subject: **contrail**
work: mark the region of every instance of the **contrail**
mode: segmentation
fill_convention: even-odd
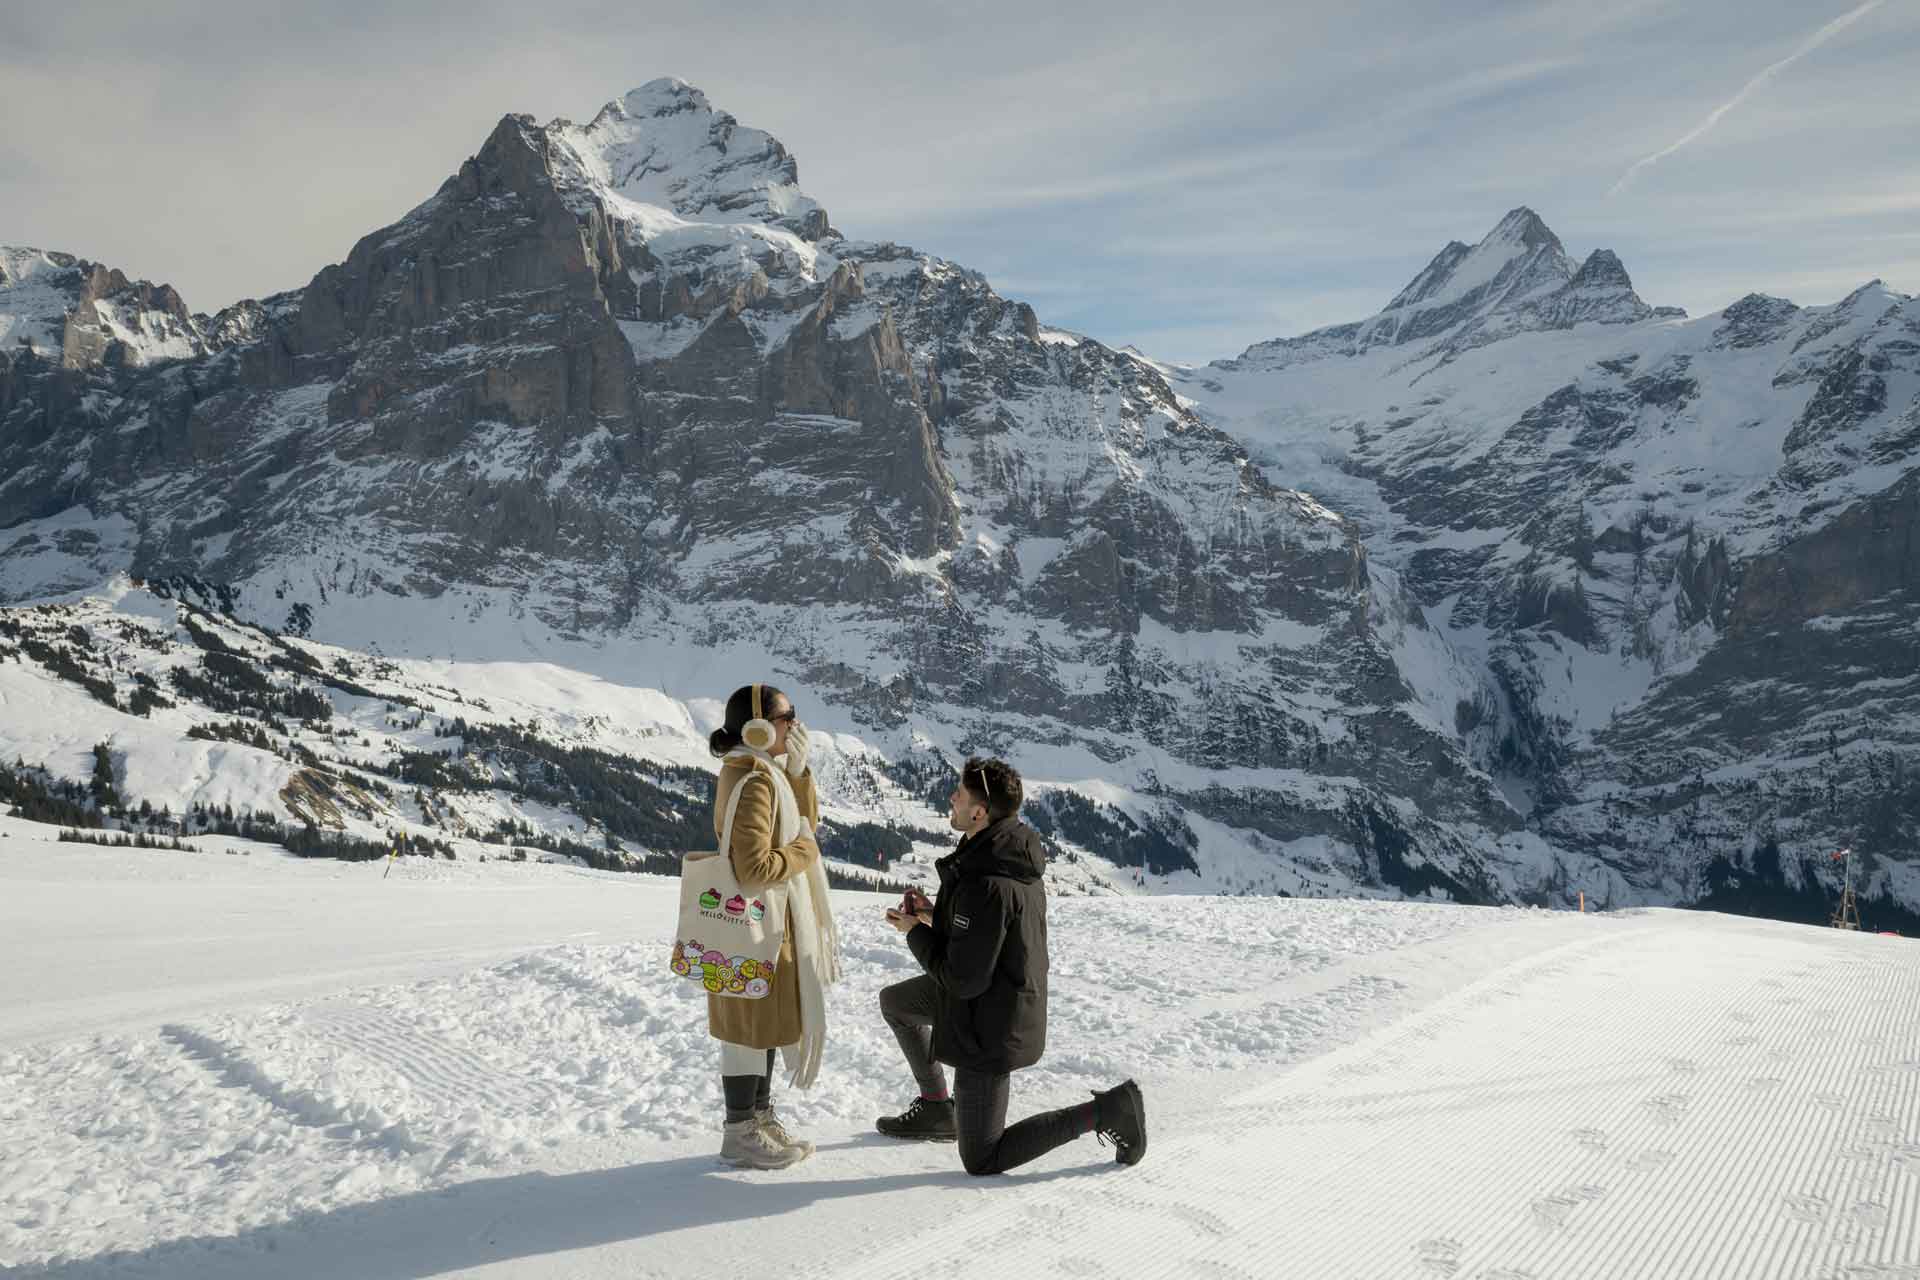
[[[1609,190],[1609,196],[1622,192],[1641,171],[1679,150],[1708,132],[1728,113],[1738,106],[1756,90],[1784,69],[1821,45],[1833,36],[1883,4],[1886,0],[1868,0],[1856,8],[1821,27],[1810,36],[1792,53],[1767,67],[1753,77],[1729,100],[1712,111],[1701,124],[1667,147],[1635,162]]]

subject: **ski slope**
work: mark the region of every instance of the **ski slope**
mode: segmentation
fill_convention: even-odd
[[[309,862],[223,840],[196,854],[50,844],[51,828],[0,822],[0,1271],[65,1277],[798,1276],[1920,1277],[1920,953],[1914,941],[1659,909],[1604,916],[1407,903],[1208,897],[1060,898],[1050,905],[1054,980],[1048,1057],[1014,1079],[1014,1113],[1065,1104],[1132,1074],[1148,1097],[1152,1146],[1140,1167],[1121,1170],[1090,1137],[1001,1179],[966,1178],[951,1147],[894,1144],[871,1133],[871,1118],[906,1102],[911,1085],[873,1005],[879,987],[915,972],[872,895],[836,894],[851,976],[833,991],[827,1070],[815,1091],[775,1097],[820,1152],[791,1171],[747,1174],[717,1167],[719,1089],[700,1002],[658,963],[674,901],[671,881],[540,865],[402,860],[384,882],[382,865]]]

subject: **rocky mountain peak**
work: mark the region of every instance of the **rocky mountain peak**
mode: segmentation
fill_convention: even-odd
[[[131,279],[121,270],[63,253],[16,246],[0,246],[0,352],[25,350],[58,360],[69,369],[105,364],[136,366],[202,355],[206,348],[197,322],[172,286]]]
[[[664,117],[691,112],[713,114],[713,109],[705,94],[696,87],[676,77],[660,77],[630,91],[608,105],[607,109],[622,108],[628,115],[638,117]]]
[[[1601,249],[1592,252],[1568,282],[1529,310],[1528,325],[1541,328],[1569,328],[1581,322],[1628,323],[1650,317],[1656,313],[1636,293],[1625,267],[1613,251]],[[1662,314],[1685,314],[1669,307]]]
[[[1848,294],[1835,308],[1836,312],[1852,312],[1865,308],[1877,316],[1888,308],[1910,301],[1909,296],[1890,289],[1881,278],[1875,277]]]
[[[1594,289],[1608,287],[1632,289],[1630,277],[1617,255],[1612,250],[1596,249],[1584,261],[1569,284],[1569,288],[1584,289]]]
[[[770,133],[742,126],[731,114],[715,110],[702,92],[681,80],[656,79],[608,103],[584,128],[558,120],[547,130],[593,187],[635,204],[657,206],[686,219],[707,222],[754,222],[779,226],[811,241],[831,235],[825,210],[798,189],[797,162]]]
[[[1517,284],[1526,295],[1538,292],[1540,286],[1558,287],[1574,274],[1560,240],[1532,210],[1523,206],[1511,211],[1475,245],[1470,247],[1458,241],[1451,242],[1387,305],[1386,314],[1416,306],[1431,307],[1460,302],[1496,301],[1513,297]]]
[[[1777,339],[1793,321],[1801,309],[1790,300],[1755,292],[1746,295],[1721,311],[1721,321],[1713,335],[1713,344],[1717,347],[1747,348],[1764,345]]]
[[[1508,212],[1481,243],[1482,247],[1495,244],[1516,244],[1530,250],[1546,247],[1565,252],[1557,236],[1530,207],[1520,206]]]
[[[1584,322],[1625,323],[1653,317],[1685,314],[1673,308],[1651,308],[1635,294],[1624,266],[1611,250],[1597,250],[1576,270],[1559,238],[1532,209],[1522,205],[1510,211],[1474,246],[1451,240],[1380,312],[1366,320],[1317,330],[1301,337],[1254,344],[1236,360],[1217,362],[1221,367],[1276,368],[1333,357],[1354,357],[1374,348],[1426,344],[1424,353],[1448,356],[1523,331],[1567,327]]]
[[[1575,271],[1558,238],[1531,209],[1522,206],[1511,211],[1471,249],[1452,241],[1384,310],[1355,330],[1355,350],[1438,339],[1448,347],[1528,326],[1527,313],[1570,281]]]

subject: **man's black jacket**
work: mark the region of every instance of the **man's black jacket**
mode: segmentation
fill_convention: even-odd
[[[1002,1074],[1036,1063],[1044,1052],[1048,974],[1045,891],[1043,882],[1044,850],[1039,835],[1015,816],[999,820],[961,842],[954,852],[936,862],[940,885],[931,926],[916,926],[906,937],[912,951],[938,988],[933,1040],[934,1057],[957,1068]]]

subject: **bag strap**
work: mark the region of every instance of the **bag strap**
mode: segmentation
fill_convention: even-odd
[[[731,851],[731,833],[741,796],[748,778],[742,778],[732,791],[725,810],[720,838],[719,852],[730,861]]]
[[[731,833],[740,799],[747,783],[752,777],[751,771],[747,777],[740,780],[729,797],[722,825],[719,853],[731,862]],[[764,898],[782,889],[786,881],[764,887],[761,896]],[[778,819],[779,796],[777,779],[769,779],[775,793],[776,824]]]

